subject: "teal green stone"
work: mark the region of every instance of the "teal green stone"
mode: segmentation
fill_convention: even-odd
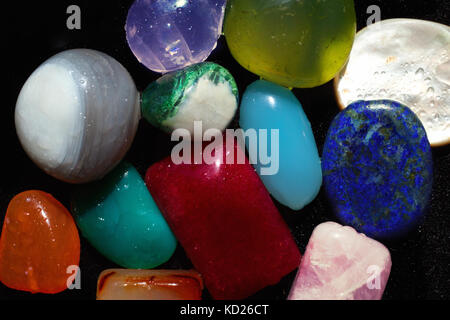
[[[146,269],[157,267],[168,260],[174,252],[176,247],[176,239],[155,203],[139,173],[132,165],[125,162],[121,164],[102,180],[91,184],[79,186],[74,193],[72,201],[72,210],[76,222],[82,234],[99,252],[112,261],[125,268]]]
[[[186,68],[166,74],[150,84],[142,94],[141,108],[143,117],[153,125],[169,133],[176,128],[166,124],[167,121],[176,116],[180,108],[186,100],[190,98],[193,90],[201,78],[206,77],[213,85],[226,84],[230,89],[230,95],[234,95],[235,101],[232,103],[238,104],[239,95],[237,86],[233,77],[229,71],[220,65],[210,62],[205,62],[190,66]],[[215,115],[197,114],[197,120],[202,121]],[[225,119],[229,122],[232,119]],[[223,124],[225,127],[228,123]]]

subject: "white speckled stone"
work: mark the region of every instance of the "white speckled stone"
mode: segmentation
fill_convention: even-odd
[[[83,183],[99,179],[109,172],[123,157],[128,150],[134,138],[140,117],[139,94],[131,77],[125,68],[113,58],[103,53],[87,49],[74,49],[62,52],[50,58],[37,68],[24,84],[17,101],[15,113],[16,130],[21,143],[29,157],[43,170],[57,179],[72,183]]]
[[[335,80],[335,88],[339,104],[343,108],[358,100],[373,100],[388,99],[397,101],[408,106],[419,118],[425,127],[431,146],[438,146],[450,143],[450,27],[445,25],[423,20],[409,19],[388,19],[365,28],[358,33],[347,65]]]

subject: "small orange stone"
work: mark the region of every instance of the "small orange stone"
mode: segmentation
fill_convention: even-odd
[[[13,289],[38,293],[57,293],[67,289],[67,279],[73,275],[73,271],[68,273],[67,267],[72,266],[78,266],[80,254],[80,241],[77,228],[71,215],[65,207],[51,195],[41,191],[26,191],[15,196],[10,202],[7,210],[0,240],[0,281],[5,285]]]
[[[109,269],[102,272],[98,278],[97,291],[97,300],[202,300],[203,281],[201,275],[197,272],[193,270],[165,270]]]

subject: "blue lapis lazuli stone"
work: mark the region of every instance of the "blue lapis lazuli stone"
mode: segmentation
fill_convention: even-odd
[[[258,132],[258,155],[256,156],[251,152],[250,139],[245,140],[250,159],[261,179],[269,192],[277,201],[294,210],[299,210],[315,199],[322,185],[322,173],[319,155],[311,126],[301,104],[293,93],[286,88],[264,80],[258,80],[250,85],[246,90],[243,96],[240,109],[240,126],[247,132],[252,129]],[[268,165],[262,156],[267,152],[261,152],[264,148],[272,158]],[[268,136],[266,141],[263,135],[264,131]]]
[[[417,225],[427,208],[432,189],[433,173],[433,166],[431,148],[423,125],[414,113],[407,107],[397,102],[386,100],[378,101],[359,101],[351,104],[335,118],[328,132],[322,158],[322,167],[324,178],[324,187],[338,217],[341,221],[374,238],[391,238],[403,235]]]

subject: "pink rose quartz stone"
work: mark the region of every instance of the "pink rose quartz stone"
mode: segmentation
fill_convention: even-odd
[[[391,258],[388,249],[380,243],[362,234],[356,232],[353,228],[346,226],[345,227],[333,222],[326,222],[316,227],[310,239],[288,298],[290,300],[380,300],[382,296],[388,280],[391,268]]]

